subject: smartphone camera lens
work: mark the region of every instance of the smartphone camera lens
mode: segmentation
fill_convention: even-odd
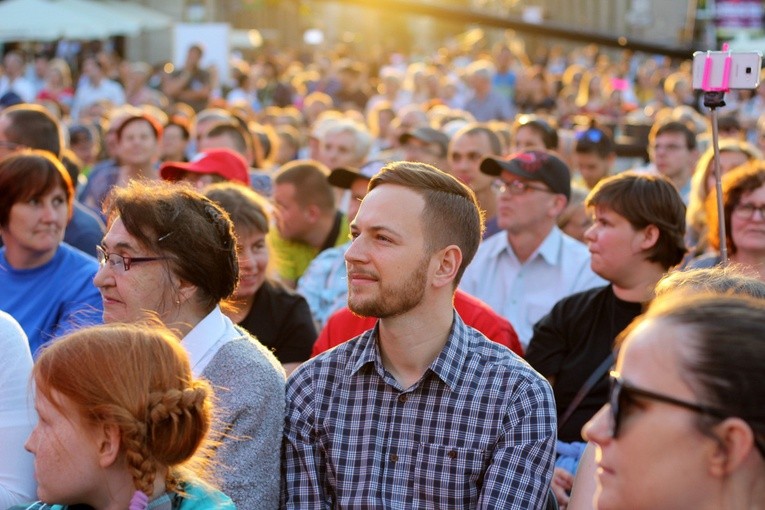
[[[746,67],[745,69],[745,73],[747,74],[751,74],[752,72],[752,68],[750,67]]]

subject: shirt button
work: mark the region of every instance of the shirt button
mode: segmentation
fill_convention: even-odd
[[[392,455],[391,453],[389,458],[391,462],[397,462],[398,458],[398,455],[394,453]]]
[[[457,452],[456,450],[452,450],[447,453],[447,454],[450,459],[455,459],[457,456]]]
[[[398,401],[401,403],[406,403],[408,399],[408,394],[401,394],[400,396],[399,394]]]

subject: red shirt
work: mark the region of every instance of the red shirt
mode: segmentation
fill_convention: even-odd
[[[482,333],[489,339],[507,347],[519,355],[523,356],[523,349],[520,343],[516,332],[510,322],[495,312],[484,302],[458,289],[455,293],[454,300],[454,306],[464,322]],[[359,317],[345,307],[332,314],[326,323],[312,349],[312,357],[317,355],[359,335],[375,326],[377,318],[371,317]]]

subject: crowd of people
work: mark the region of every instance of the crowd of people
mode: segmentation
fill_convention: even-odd
[[[385,54],[361,56],[342,49],[312,56],[277,51],[234,61],[231,81],[207,67],[203,44],[192,44],[181,67],[122,61],[108,51],[63,56],[6,51],[0,73],[0,346],[0,510],[277,508],[756,509],[765,501],[765,388],[758,375],[765,359],[765,84],[753,91],[731,91],[719,125],[719,173],[715,163],[710,124],[691,85],[690,62],[628,52],[610,54],[592,45],[527,55],[510,40],[491,45],[443,48],[429,57]]]

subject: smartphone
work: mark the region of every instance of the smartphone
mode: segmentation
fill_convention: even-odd
[[[731,57],[730,73],[727,88],[732,89],[756,89],[759,83],[762,55],[758,52],[748,52],[698,51],[693,54],[693,88],[697,90],[716,89],[723,87],[723,77],[726,58]],[[712,65],[708,84],[704,85],[704,70],[707,65]]]

